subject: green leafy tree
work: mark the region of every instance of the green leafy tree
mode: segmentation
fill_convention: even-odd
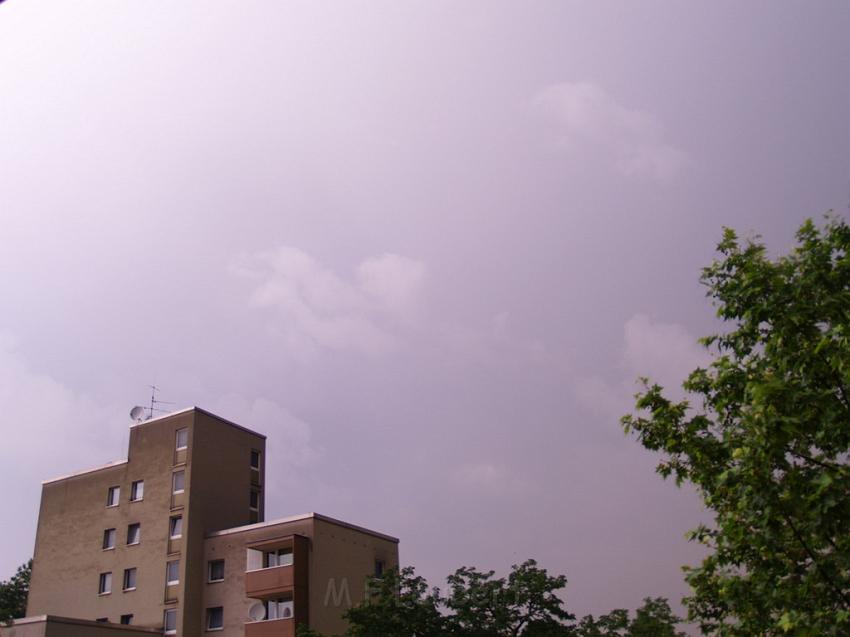
[[[687,637],[684,633],[676,631],[676,627],[681,620],[672,611],[666,598],[645,598],[642,606],[637,609],[635,617],[631,622],[627,633],[628,637]]]
[[[647,382],[637,397],[638,414],[624,417],[623,424],[646,448],[664,453],[657,470],[664,476],[694,483],[714,517],[714,524],[695,528],[690,537],[707,545],[711,551],[700,566],[686,570],[692,593],[687,602],[691,619],[698,620],[704,633],[722,635],[850,635],[850,339],[850,229],[844,221],[832,217],[820,228],[808,220],[797,233],[797,245],[788,255],[771,258],[758,238],[742,242],[728,229],[718,247],[720,257],[701,275],[727,331],[701,340],[715,354],[710,367],[693,371],[683,385],[694,402],[671,400],[660,386]]]
[[[576,637],[625,637],[627,634],[629,623],[628,611],[624,609],[616,609],[605,615],[603,615],[596,619],[591,615],[583,617],[576,629]]]
[[[31,574],[32,560],[18,568],[16,574],[8,581],[0,582],[0,623],[25,616]]]
[[[445,634],[445,620],[440,611],[441,600],[438,588],[430,589],[425,579],[415,575],[413,567],[406,567],[400,570],[388,570],[381,576],[370,580],[370,599],[363,603],[348,610],[344,616],[349,622],[348,637],[439,637]]]
[[[676,627],[681,620],[673,614],[666,599],[662,598],[645,598],[642,606],[637,610],[634,618],[630,620],[628,611],[624,609],[617,609],[596,619],[591,616],[583,617],[576,629],[576,637],[686,637],[684,633],[677,632]]]
[[[446,607],[453,612],[449,619],[451,634],[457,637],[552,637],[572,634],[570,626],[566,622],[575,618],[563,608],[563,600],[555,593],[566,586],[568,580],[563,576],[550,576],[545,569],[539,568],[534,560],[529,560],[520,565],[514,565],[507,578],[494,578],[494,571],[482,572],[470,567],[462,567],[448,578],[450,594],[446,600]]]

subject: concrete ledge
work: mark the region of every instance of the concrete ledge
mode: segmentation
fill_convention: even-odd
[[[113,637],[147,637],[153,634],[161,635],[163,629],[101,622],[49,615],[42,615],[18,619],[6,625],[0,624],[0,637]]]

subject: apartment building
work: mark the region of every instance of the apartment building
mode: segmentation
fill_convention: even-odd
[[[344,631],[343,611],[366,598],[368,577],[398,564],[398,539],[315,513],[265,522],[266,437],[195,407],[132,425],[127,460],[44,482],[26,619],[0,630],[0,637],[60,637],[159,634],[198,637],[209,632],[222,633],[221,637],[291,637],[300,622],[329,635]]]

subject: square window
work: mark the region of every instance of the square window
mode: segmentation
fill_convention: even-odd
[[[252,449],[250,459],[250,465],[252,469],[256,470],[260,470],[260,452]]]
[[[169,535],[171,539],[176,539],[182,537],[182,516],[175,516],[170,518],[170,530]]]
[[[255,490],[251,490],[250,493],[249,505],[251,510],[258,511],[259,507],[259,492]]]
[[[168,586],[179,584],[179,560],[167,561],[166,582]]]
[[[208,581],[213,582],[224,581],[224,567],[225,563],[223,559],[221,560],[213,560],[208,562]]]
[[[130,501],[138,501],[143,499],[144,493],[144,481],[142,480],[132,482],[131,487]]]
[[[164,634],[175,634],[177,631],[177,609],[173,608],[164,610]]]
[[[173,473],[173,493],[183,493],[185,484],[185,471],[181,470]]]
[[[115,548],[116,534],[116,529],[112,528],[104,530],[103,539],[103,544],[102,546],[103,550],[113,549]]]
[[[128,525],[127,538],[127,545],[134,545],[140,543],[140,523],[136,523]]]
[[[223,608],[221,607],[207,608],[207,630],[218,630],[223,628]]]
[[[137,568],[129,568],[124,570],[123,590],[127,591],[136,589],[136,582]]]
[[[98,594],[103,595],[111,593],[112,576],[111,572],[100,573],[99,580]]]
[[[120,624],[127,625],[131,625],[132,623],[133,618],[133,614],[124,614],[126,615],[121,615],[120,620]]]
[[[176,450],[182,450],[188,448],[188,428],[184,428],[176,431]]]
[[[107,507],[118,506],[120,498],[120,486],[113,486],[108,488]]]

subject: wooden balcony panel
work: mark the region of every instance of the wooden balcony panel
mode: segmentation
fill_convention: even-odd
[[[294,618],[288,618],[245,623],[244,637],[295,637],[296,631],[295,629],[296,625]]]
[[[245,575],[245,584],[246,596],[254,598],[262,598],[277,593],[287,592],[292,590],[294,585],[294,569],[292,565],[288,565],[256,570],[247,571]]]

